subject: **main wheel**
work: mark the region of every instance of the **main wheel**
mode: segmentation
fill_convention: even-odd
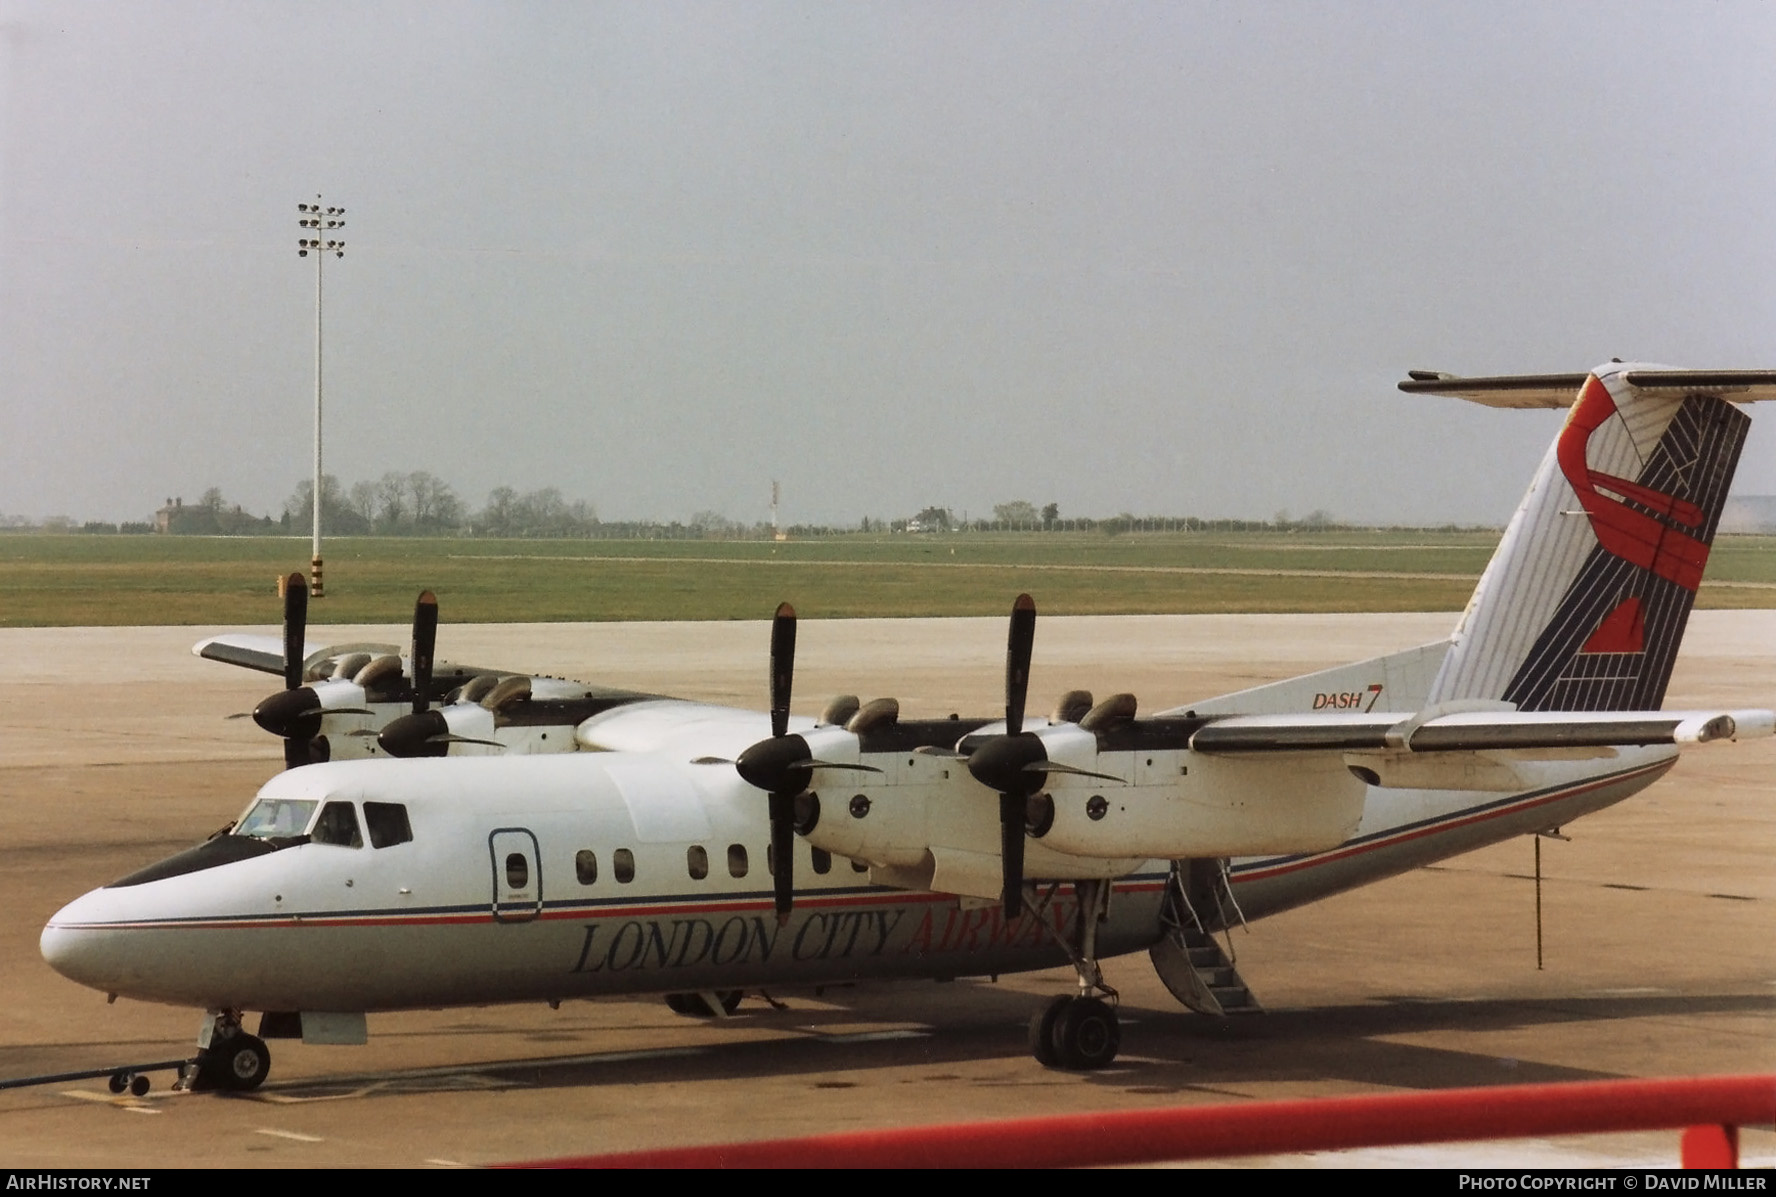
[[[270,1056],[264,1041],[255,1036],[243,1032],[216,1041],[201,1054],[196,1087],[236,1092],[250,1091],[262,1084],[269,1072]]]
[[[1052,999],[1032,1015],[1029,1025],[1029,1046],[1036,1060],[1046,1067],[1052,1068],[1060,1066],[1060,1057],[1055,1044],[1055,1026],[1062,1014],[1074,1001],[1074,997],[1063,995]]]
[[[1097,998],[1082,997],[1074,1000],[1057,1017],[1053,1033],[1054,1046],[1061,1065],[1067,1069],[1092,1070],[1108,1066],[1115,1058],[1120,1046],[1120,1030],[1117,1015],[1109,1005]]]

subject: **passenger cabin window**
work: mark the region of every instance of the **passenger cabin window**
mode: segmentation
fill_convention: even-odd
[[[591,885],[596,882],[598,873],[596,854],[590,850],[580,850],[575,856],[575,869],[577,878],[582,885]]]
[[[372,847],[378,849],[410,841],[413,837],[406,807],[401,804],[373,802],[367,801],[363,805],[365,822]]]
[[[690,878],[699,881],[707,878],[709,870],[708,853],[702,846],[693,845],[687,851],[687,866]]]
[[[633,853],[629,849],[623,848],[614,851],[612,857],[613,872],[617,883],[626,884],[634,880],[635,870]]]
[[[528,864],[525,857],[522,853],[512,853],[507,856],[505,863],[506,875],[508,887],[513,890],[522,890],[527,886],[529,879]]]
[[[830,872],[832,865],[832,858],[830,853],[817,847],[812,847],[811,852],[812,864],[814,872],[819,875],[824,875]]]
[[[294,800],[267,798],[258,801],[236,827],[234,834],[259,838],[295,836],[303,833],[318,803],[312,800]]]
[[[330,802],[323,806],[310,834],[311,842],[361,848],[363,843],[354,806],[349,802]]]
[[[747,874],[749,866],[747,850],[742,844],[731,844],[728,849],[728,869],[732,878],[744,878]]]

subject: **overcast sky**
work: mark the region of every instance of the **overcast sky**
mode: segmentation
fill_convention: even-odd
[[[1776,367],[1776,7],[1767,4],[369,3],[0,3],[0,513],[126,520],[214,485],[250,510],[276,512],[310,469],[315,268],[296,254],[296,204],[319,194],[347,208],[347,256],[326,266],[327,469],[348,483],[390,471],[431,470],[475,508],[495,485],[555,486],[609,518],[766,517],[772,478],[782,480],[785,522],[905,516],[932,502],[977,514],[1017,497],[1075,514],[1153,513],[1264,517],[1282,509],[1377,521],[1504,521],[1553,432],[1556,417],[1398,394],[1407,367],[1486,373],[1582,370],[1614,356],[1696,367]],[[1736,491],[1776,493],[1776,410],[1755,425]]]

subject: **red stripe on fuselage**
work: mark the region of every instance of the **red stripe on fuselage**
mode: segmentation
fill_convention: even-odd
[[[49,924],[59,930],[233,929],[374,926],[474,925],[495,922],[491,911],[440,915],[334,915],[316,914],[270,919],[251,919],[234,916],[206,919]],[[514,925],[529,922],[619,917],[629,919],[663,915],[704,915],[772,912],[772,899],[768,898],[700,903],[656,903],[645,905],[602,905],[563,909],[548,909],[529,919],[509,917],[500,921]],[[947,904],[954,896],[925,892],[905,891],[890,893],[842,895],[824,898],[796,898],[797,909],[827,909],[851,907],[889,907],[906,905]],[[1114,884],[1115,894],[1156,892],[1166,887],[1165,879]]]

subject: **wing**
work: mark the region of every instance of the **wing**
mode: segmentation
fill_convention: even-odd
[[[192,649],[193,654],[206,659],[281,676],[283,672],[283,646],[280,637],[245,633],[226,633],[199,641]],[[399,655],[402,650],[395,645],[366,643],[331,646],[308,641],[304,646],[304,670],[305,676],[324,660],[361,652],[372,656]],[[496,671],[462,667],[471,675]]]
[[[1764,709],[1581,712],[1490,710],[1438,711],[1434,709],[1416,715],[1384,712],[1235,716],[1210,722],[1192,735],[1189,746],[1197,752],[1230,753],[1289,751],[1407,751],[1417,753],[1457,751],[1521,751],[1672,744],[1682,745],[1767,736],[1776,728],[1776,712]]]
[[[1622,750],[1662,745],[1680,747],[1718,741],[1770,736],[1776,724],[1776,712],[1760,709],[1594,712],[1521,712],[1499,709],[1450,711],[1433,708],[1417,716],[1381,713],[1229,717],[1200,728],[1190,739],[1193,751],[1227,759],[1265,759],[1272,754],[1310,760],[1318,753],[1327,765],[1340,765],[1367,784],[1383,788],[1516,792],[1536,785],[1537,770],[1551,762],[1580,762],[1615,756]]]

